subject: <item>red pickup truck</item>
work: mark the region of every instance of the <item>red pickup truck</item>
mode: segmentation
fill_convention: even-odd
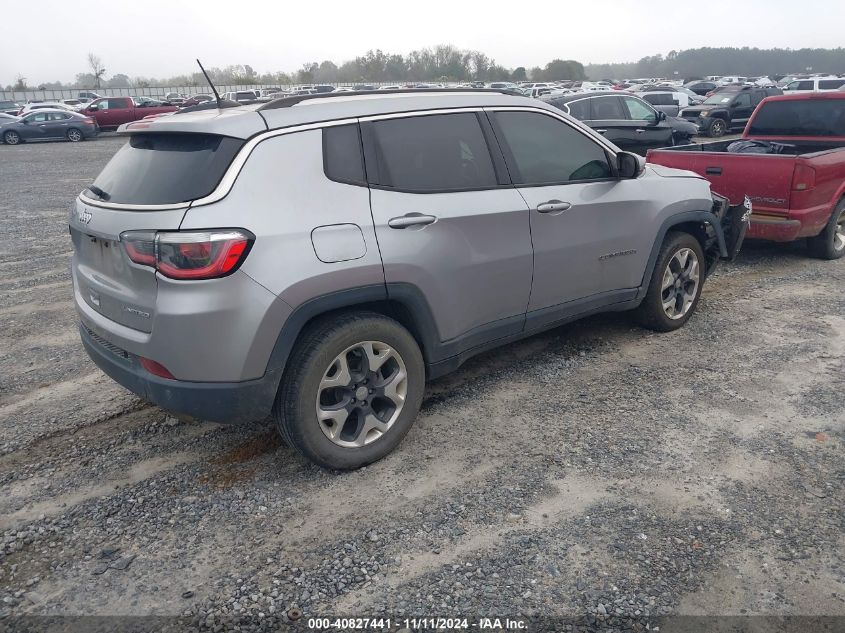
[[[845,255],[845,93],[805,93],[770,97],[761,101],[749,121],[740,141],[720,141],[648,151],[647,162],[693,171],[709,179],[713,189],[737,205],[747,195],[754,205],[747,237],[785,242],[808,237],[809,254],[824,259],[835,259]]]
[[[150,100],[138,99],[131,97],[108,97],[97,99],[88,105],[81,111],[97,120],[98,126],[102,129],[115,129],[123,124],[141,119],[151,114],[173,112],[177,110],[176,106],[159,104]]]

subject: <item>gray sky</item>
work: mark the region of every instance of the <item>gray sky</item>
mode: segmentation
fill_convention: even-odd
[[[90,0],[81,4],[60,0],[43,0],[8,7],[6,14],[22,11],[28,16],[21,28],[4,28],[0,44],[0,84],[12,83],[19,72],[31,85],[54,80],[68,81],[87,69],[86,56],[90,50],[101,57],[109,75],[165,77],[194,71],[196,56],[208,67],[249,63],[256,71],[297,70],[304,62],[330,59],[339,63],[375,48],[404,54],[413,49],[444,43],[483,51],[506,67],[543,65],[554,58],[575,59],[584,63],[634,61],[646,55],[703,46],[806,47],[832,48],[844,45],[845,2],[841,0],[712,0],[701,1],[603,0],[542,2],[533,0],[479,2],[428,0],[416,3],[376,0],[364,3],[330,0],[299,2],[240,0]]]

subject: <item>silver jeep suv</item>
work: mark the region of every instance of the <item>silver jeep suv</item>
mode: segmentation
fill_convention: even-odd
[[[340,469],[356,468],[381,458],[397,446],[417,416],[426,380],[453,370],[474,354],[596,312],[630,310],[644,326],[665,332],[682,326],[695,310],[705,278],[720,258],[735,256],[744,235],[747,209],[730,207],[694,174],[646,164],[550,105],[499,91],[411,90],[288,97],[264,104],[187,113],[124,125],[128,141],[77,200],[70,216],[73,283],[83,345],[100,368],[120,384],[166,409],[220,422],[273,418],[287,442],[318,465]]]

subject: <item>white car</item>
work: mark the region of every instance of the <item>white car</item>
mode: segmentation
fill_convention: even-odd
[[[34,110],[43,109],[59,109],[71,112],[76,112],[75,108],[60,102],[32,102],[25,105],[18,114],[18,116],[22,116]]]
[[[784,94],[799,92],[807,92],[811,91],[818,92],[836,91],[845,86],[845,77],[826,76],[828,77],[810,77],[789,82],[783,88]]]
[[[740,84],[744,84],[748,82],[748,78],[743,76],[725,76],[715,82],[721,85]]]

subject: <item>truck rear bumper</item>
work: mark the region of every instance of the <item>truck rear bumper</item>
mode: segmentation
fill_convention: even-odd
[[[240,382],[194,382],[165,379],[151,374],[140,365],[139,357],[122,349],[100,337],[80,322],[80,335],[85,350],[97,366],[112,379],[142,398],[172,412],[188,415],[201,419],[225,423],[244,422],[262,420],[270,414],[279,380],[275,374],[269,373],[259,379]]]
[[[829,203],[802,209],[790,209],[787,215],[768,212],[768,209],[755,208],[751,216],[751,224],[748,231],[748,237],[754,239],[764,239],[773,241],[786,242],[818,235],[824,228],[829,220],[832,209]]]
[[[795,240],[799,238],[803,224],[799,220],[751,213],[751,220],[747,235],[748,239],[762,239],[783,242],[787,242]]]

